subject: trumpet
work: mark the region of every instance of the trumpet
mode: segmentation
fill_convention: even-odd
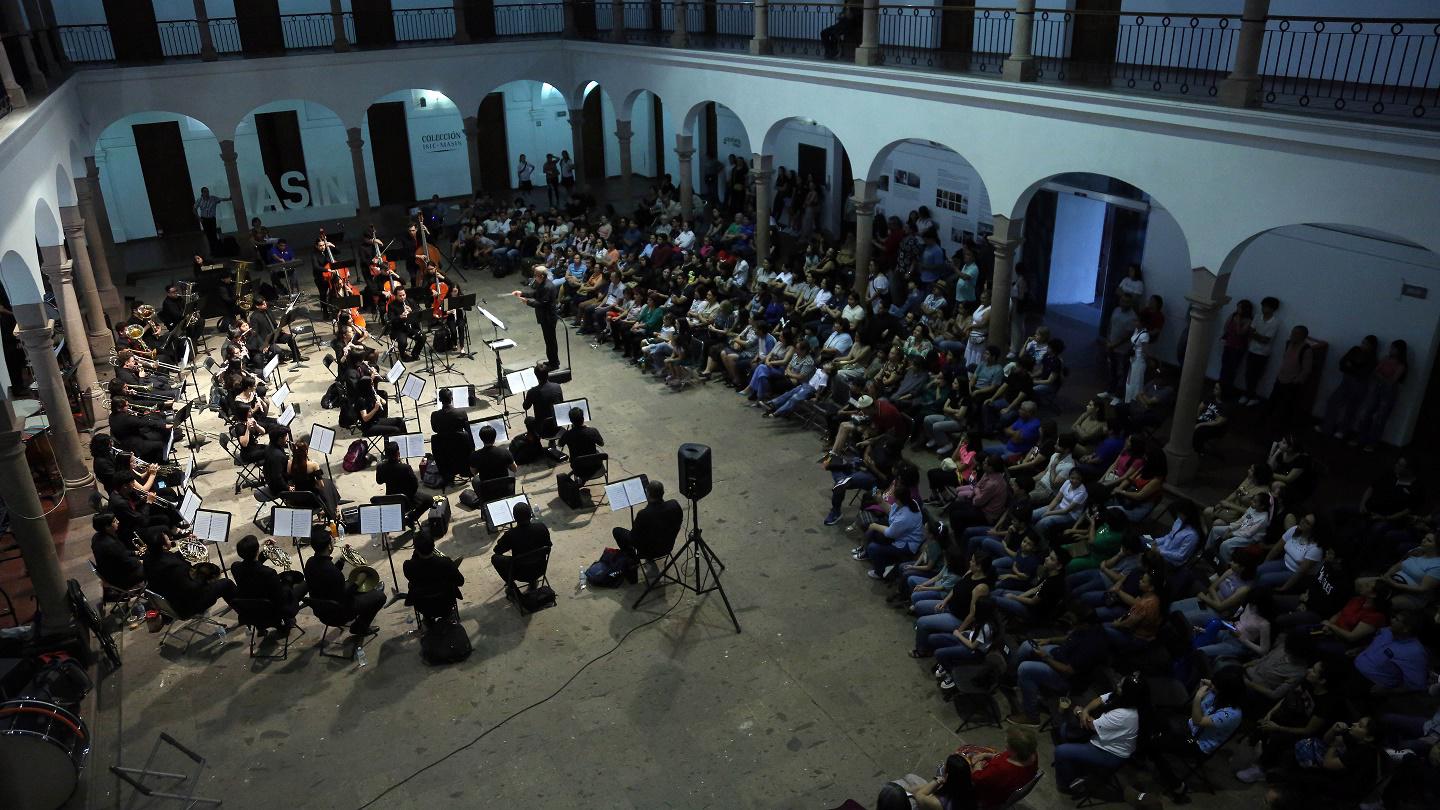
[[[278,547],[273,539],[267,539],[261,547],[261,553],[271,564],[280,569],[289,569],[291,566],[291,558],[288,552]]]

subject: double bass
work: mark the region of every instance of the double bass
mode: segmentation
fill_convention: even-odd
[[[415,287],[423,289],[427,286],[426,276],[439,266],[442,258],[438,248],[428,242],[429,231],[423,220],[423,214],[417,216],[416,221],[411,227],[416,246],[413,258],[416,270]]]

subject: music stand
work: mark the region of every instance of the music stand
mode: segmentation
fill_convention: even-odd
[[[404,532],[403,520],[404,508],[403,500],[405,496],[378,496],[382,498],[398,498],[402,501],[359,506],[360,533],[378,537],[386,554],[392,574],[392,584],[399,593],[398,577],[393,561],[392,549],[388,541],[389,534]]]
[[[398,506],[401,510],[401,534],[409,528],[403,524],[405,510],[411,506],[412,502],[409,497],[403,494],[374,496],[370,500],[371,506]],[[390,543],[390,533],[384,533],[380,535],[382,547],[390,561],[392,576],[396,583],[396,590],[399,590],[398,579],[395,575],[392,553],[394,548]]]
[[[690,501],[692,528],[685,542],[680,549],[672,553],[666,565],[654,579],[647,582],[647,587],[631,607],[636,610],[654,590],[666,583],[673,583],[700,596],[713,591],[719,592],[737,634],[741,632],[738,620],[721,583],[719,576],[726,568],[702,537],[698,517],[698,498],[691,496]],[[678,576],[670,572],[679,565],[687,552],[693,557],[694,583],[684,579],[683,569]]]
[[[201,541],[214,544],[224,573],[229,578],[229,569],[224,556],[222,548],[222,543],[228,543],[230,526],[232,519],[232,514],[228,512],[198,509],[195,514],[195,519],[192,526],[192,534]]]
[[[327,479],[333,479],[329,457],[332,451],[335,437],[335,429],[314,422],[309,435],[309,447],[311,451],[320,453],[325,456]]]

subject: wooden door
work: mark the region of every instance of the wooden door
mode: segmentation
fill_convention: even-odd
[[[972,51],[975,25],[974,0],[951,0],[941,7],[941,50],[951,54],[968,54]]]
[[[243,52],[247,54],[271,54],[285,51],[285,46],[278,0],[248,0],[240,11],[237,22]]]
[[[290,110],[256,114],[254,120],[264,173],[281,201],[298,205],[301,201],[294,192],[286,192],[281,178],[288,172],[298,172],[307,179],[297,184],[314,191],[308,177],[297,111]]]
[[[466,29],[470,39],[480,41],[492,39],[497,35],[496,14],[493,0],[464,0]],[[508,20],[511,27],[521,24],[520,20]]]
[[[504,193],[510,191],[509,157],[503,92],[493,92],[486,95],[479,107],[477,114],[478,136],[477,140],[478,160],[482,190],[494,193]]]
[[[102,0],[116,59],[120,63],[158,61],[163,57],[163,53],[152,0]]]
[[[179,122],[168,121],[156,123],[132,125],[137,154],[157,234],[164,235],[199,231],[199,224],[194,211],[195,194],[192,187]]]
[[[606,177],[605,138],[601,92],[597,89],[587,94],[583,103],[582,144],[584,151],[584,168],[587,181],[603,181]]]
[[[415,201],[415,191],[406,120],[406,104],[397,101],[372,104],[368,110],[368,132],[375,172],[377,192],[380,205],[398,204],[407,206]]]
[[[666,153],[666,147],[663,128],[663,108],[661,100],[657,95],[651,93],[652,131],[652,137],[655,159],[655,170],[654,177],[658,180],[664,176],[666,163],[665,159]]]
[[[352,0],[352,6],[355,30],[356,44],[361,47],[385,47],[395,43],[395,27],[391,0]]]
[[[1077,0],[1074,18],[1071,59],[1084,64],[1104,66],[1113,65],[1119,32],[1119,14],[1123,0]]]

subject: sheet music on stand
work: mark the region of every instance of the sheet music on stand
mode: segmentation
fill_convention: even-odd
[[[293,405],[287,404],[277,420],[278,424],[283,427],[289,427],[296,417],[297,413]]]
[[[196,514],[192,527],[195,537],[203,541],[217,544],[228,542],[228,537],[232,513],[207,510],[199,510]]]
[[[199,510],[203,503],[203,499],[195,493],[194,488],[186,488],[183,493],[181,502],[178,508],[179,515],[185,522],[193,525],[196,512]]]
[[[387,441],[394,441],[399,447],[401,459],[421,457],[425,456],[424,433],[412,433],[410,434],[402,434],[390,437]]]
[[[475,309],[497,329],[503,331],[509,331],[504,322],[497,317],[486,308],[482,306],[477,305]]]
[[[406,378],[400,392],[401,396],[408,397],[418,404],[425,389],[426,381],[424,378],[414,374],[410,374]]]
[[[397,533],[404,531],[403,520],[403,507],[399,504],[381,504],[377,505],[363,505],[359,507],[360,533],[370,535]]]
[[[647,500],[646,489],[648,485],[648,479],[644,474],[607,484],[605,488],[606,498],[613,512],[645,504]]]
[[[433,406],[435,411],[441,410],[441,403],[439,399],[439,391],[451,390],[452,396],[452,403],[455,408],[459,409],[463,409],[471,407],[473,386],[468,385],[441,387],[437,392],[437,396]]]
[[[181,369],[188,369],[191,355],[191,347],[189,341],[184,341],[182,344],[183,349],[178,367]]]
[[[505,374],[506,384],[512,394],[521,394],[540,385],[532,367]]]
[[[510,439],[507,426],[503,418],[499,417],[470,421],[469,427],[476,448],[482,447],[483,443],[480,437],[480,430],[487,425],[495,429],[495,444],[507,443]]]
[[[587,397],[558,403],[554,407],[554,416],[557,424],[561,426],[570,426],[569,410],[573,407],[579,407],[587,424],[591,421],[591,415]]]
[[[401,361],[397,360],[386,373],[386,381],[393,386],[405,372],[405,367]]]
[[[272,393],[271,398],[273,405],[278,408],[283,407],[291,393],[291,390],[287,384],[282,384]]]
[[[264,367],[261,375],[262,379],[269,379],[275,373],[280,361],[280,357],[277,352]]]
[[[484,505],[485,513],[492,526],[499,528],[515,522],[514,510],[517,505],[522,503],[529,504],[528,496],[522,494],[489,502]]]
[[[500,351],[513,348],[517,345],[514,341],[508,338],[503,338],[497,340],[487,341],[485,345],[495,351]]]
[[[315,423],[311,428],[309,445],[311,450],[328,456],[333,449],[335,430],[331,428]]]
[[[185,487],[189,485],[192,478],[193,478],[197,463],[195,453],[191,450],[188,458],[182,468],[180,483],[180,487]]]
[[[309,508],[297,508],[276,506],[272,507],[273,535],[277,537],[309,538],[313,521],[313,510]]]

